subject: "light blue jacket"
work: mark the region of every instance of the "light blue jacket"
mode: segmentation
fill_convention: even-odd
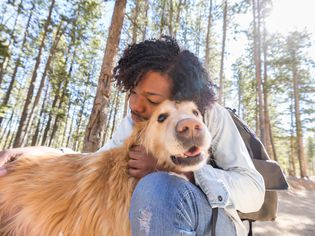
[[[237,210],[245,213],[259,210],[264,200],[265,188],[263,178],[255,168],[252,162],[245,145],[230,115],[226,109],[217,103],[214,103],[206,112],[204,116],[204,120],[213,138],[212,143],[212,150],[216,163],[221,169],[214,168],[209,164],[194,172],[195,179],[196,183],[206,195],[209,202],[212,207],[224,208],[226,212],[234,223],[237,231],[237,235],[247,235],[245,227],[237,214]],[[99,151],[104,151],[122,144],[127,137],[131,134],[133,123],[130,115],[127,115],[123,120],[116,131],[113,136]]]

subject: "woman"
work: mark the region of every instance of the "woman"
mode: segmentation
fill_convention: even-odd
[[[160,170],[156,163],[155,159],[140,146],[133,147],[129,153],[129,174],[137,178],[141,178],[133,194],[130,212],[130,217],[133,235],[210,235],[211,228],[212,208],[218,208],[219,212],[216,227],[216,235],[246,235],[246,230],[236,211],[247,212],[257,211],[263,203],[264,197],[264,184],[262,176],[256,171],[240,135],[228,112],[221,106],[216,101],[212,83],[197,57],[187,50],[181,50],[174,39],[167,37],[157,40],[148,40],[129,46],[125,51],[114,71],[114,79],[119,87],[130,93],[129,102],[130,112],[124,119],[111,139],[101,150],[106,150],[121,144],[130,133],[134,123],[148,119],[157,105],[166,99],[181,100],[193,100],[198,106],[213,137],[212,152],[217,168],[208,165],[193,173],[186,173],[191,182],[189,182]],[[11,149],[5,153],[18,153],[18,150]]]

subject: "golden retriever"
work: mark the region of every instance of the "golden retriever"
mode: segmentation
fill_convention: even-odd
[[[166,101],[159,105],[148,121],[137,124],[132,134],[122,146],[107,151],[88,154],[72,154],[57,156],[43,156],[39,157],[29,156],[23,157],[7,165],[8,174],[0,179],[0,235],[30,236],[95,235],[105,236],[130,235],[130,228],[128,216],[131,196],[138,179],[128,176],[128,150],[133,145],[142,145],[157,158],[159,168],[177,173],[195,170],[206,163],[209,148],[211,141],[211,136],[207,128],[202,121],[202,117],[194,103],[190,102],[182,102]]]

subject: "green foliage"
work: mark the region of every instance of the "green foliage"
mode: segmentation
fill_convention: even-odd
[[[54,138],[54,146],[65,146],[67,139],[69,147],[80,148],[91,110],[99,77],[110,18],[115,1],[89,0],[61,0],[56,2],[48,32],[39,69],[37,73],[38,79],[43,75],[45,66],[55,39],[58,26],[61,24],[61,37],[52,59],[46,79],[45,90],[49,91],[46,97],[42,94],[33,126],[40,120],[41,134],[47,124],[48,116],[52,114],[52,122],[58,120],[58,129]],[[304,137],[314,137],[306,143],[308,156],[314,155],[312,147],[314,142],[315,122],[315,90],[314,61],[312,61],[308,51],[311,44],[310,35],[306,32],[292,32],[288,35],[275,34],[266,36],[268,82],[266,86],[268,92],[269,114],[280,164],[286,168],[288,164],[288,156],[296,151],[296,146],[291,147],[291,137],[296,138],[294,132],[295,128],[293,103],[292,66],[296,64],[298,71],[300,108]],[[0,116],[14,112],[12,128],[16,127],[29,83],[41,39],[50,1],[36,0],[26,0],[22,1],[4,1],[0,3],[0,67],[2,75],[1,96],[6,93],[16,64],[18,65],[14,87],[8,106],[0,106]],[[162,34],[175,34],[181,46],[194,52],[204,63],[206,39],[210,1],[160,0],[149,1],[139,0],[128,1],[117,60],[125,47],[134,40],[139,41],[145,38],[158,37]],[[252,17],[252,1],[246,0],[228,1],[228,9],[225,72],[230,69],[228,65],[232,64],[233,74],[225,73],[224,88],[226,104],[232,104],[238,111],[241,117],[255,130],[257,123],[257,86],[253,53],[253,22],[248,20],[248,28],[240,25],[238,19],[246,15]],[[213,1],[209,45],[210,65],[208,69],[211,79],[218,84],[221,54],[223,6],[223,1]],[[108,121],[109,129],[105,138],[109,138],[112,130],[122,117],[125,96],[112,87],[109,106],[115,113]],[[232,62],[230,55],[232,41],[243,39],[247,50]],[[272,1],[261,1],[261,13],[264,18],[270,14]],[[0,132],[8,121],[8,117],[4,116],[4,121],[0,128]],[[26,30],[26,22],[31,15],[30,27]],[[22,46],[24,34],[27,42]],[[35,93],[39,86],[38,81],[35,85]],[[58,101],[53,105],[55,97]],[[33,128],[30,133],[34,133]]]
[[[0,117],[4,117],[7,112],[11,107],[2,105],[0,105]]]
[[[256,113],[257,105],[256,101],[257,97],[256,92],[256,88],[255,73],[252,66],[250,61],[247,60],[245,56],[244,57],[238,58],[231,68],[233,68],[234,86],[232,87],[236,88],[238,96],[239,97],[237,106],[239,110],[240,117],[244,119],[253,130],[256,126]]]
[[[10,56],[9,49],[8,45],[4,42],[6,41],[0,39],[0,63],[4,61],[4,59]]]
[[[309,136],[307,139],[306,147],[307,153],[308,166],[310,171],[314,174],[315,170],[315,136],[313,137]]]

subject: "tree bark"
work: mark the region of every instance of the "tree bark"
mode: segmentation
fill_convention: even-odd
[[[23,52],[24,54],[24,50],[26,42],[30,24],[33,13],[33,8],[34,10],[35,6],[36,5],[32,4],[32,8],[30,10],[30,14],[27,21],[25,29],[21,46],[19,54],[14,67],[12,77],[10,81],[8,89],[6,92],[2,102],[1,106],[7,106],[15,83],[17,73],[19,68],[21,64],[21,57]],[[2,122],[3,121],[3,117],[0,117],[0,126]]]
[[[62,84],[63,81],[60,81],[59,88],[62,89],[62,93],[60,97],[59,99],[58,97],[59,102],[58,103],[58,108],[57,106],[58,111],[61,110],[63,104],[65,99],[66,99],[66,94],[70,78],[72,77],[72,73],[74,64],[76,58],[78,45],[76,44],[74,47],[74,51],[73,51],[71,60],[68,73],[63,85]],[[55,118],[51,134],[49,140],[48,144],[49,146],[51,145],[58,128],[60,117],[58,114]],[[73,46],[76,40],[76,36],[75,36],[71,38],[71,40],[70,45]],[[68,61],[70,57],[67,57],[66,61]],[[68,52],[70,52],[70,46]]]
[[[58,101],[58,95],[55,95],[52,105],[51,109],[49,113],[49,117],[44,130],[42,141],[41,140],[41,145],[46,145],[46,141],[48,137],[48,134],[50,130],[51,123],[53,119],[53,109],[55,108]],[[60,89],[60,84],[59,87]]]
[[[207,70],[207,71],[210,75],[210,39],[211,35],[212,19],[212,10],[213,4],[212,0],[209,0],[209,10],[208,17],[207,28],[206,37],[205,54],[205,66]]]
[[[277,158],[275,147],[273,140],[273,135],[271,123],[269,114],[268,99],[269,88],[268,83],[268,63],[267,58],[268,52],[268,48],[266,40],[267,33],[265,25],[265,17],[263,17],[263,47],[263,59],[264,57],[263,64],[264,71],[263,82],[263,88],[264,108],[264,117],[265,125],[264,123],[265,131],[265,136],[266,142],[265,144],[267,152],[271,157],[273,160],[278,161]]]
[[[160,30],[159,35],[161,36],[163,34],[163,30],[165,25],[165,10],[166,0],[162,0],[162,6],[161,13],[160,26]]]
[[[24,131],[25,133],[25,121],[27,120],[28,112],[29,105],[31,104],[33,96],[36,81],[37,75],[37,71],[39,67],[41,59],[42,51],[44,48],[45,40],[48,30],[48,26],[50,25],[53,8],[54,8],[55,0],[52,0],[51,3],[49,10],[49,13],[45,23],[44,29],[44,33],[42,38],[35,64],[33,71],[30,85],[27,94],[20,120],[18,128],[15,139],[13,145],[13,147],[17,147],[21,146],[22,142],[22,135]]]
[[[46,101],[48,97],[48,93],[49,89],[48,84],[47,84],[45,93],[41,108],[39,116],[36,127],[35,132],[32,138],[31,146],[36,146],[38,142],[39,138],[40,129],[41,125],[41,120],[44,114],[46,103]]]
[[[115,99],[112,99],[109,104],[109,116],[108,114],[107,119],[106,126],[104,134],[102,138],[103,140],[101,141],[106,142],[108,137],[108,134],[110,138],[111,137],[110,132],[110,123],[112,119],[114,111],[114,106],[115,100],[117,96],[116,97],[117,92],[117,88],[114,93],[115,94],[111,96]]]
[[[93,107],[85,134],[83,152],[91,152],[95,151],[101,147],[101,138],[104,131],[105,126],[106,122],[106,113],[110,92],[110,80],[112,72],[113,64],[113,59],[116,54],[120,39],[121,32],[126,6],[126,0],[117,0],[115,3],[114,11],[111,22],[111,25],[109,29],[109,35],[106,46],[98,84],[96,95],[94,101]]]
[[[297,151],[299,162],[300,170],[300,174],[301,178],[306,177],[308,177],[307,172],[307,164],[304,153],[303,135],[302,130],[301,114],[300,107],[300,103],[299,84],[298,71],[296,63],[294,61],[292,69],[293,85],[294,102],[295,114],[296,137]],[[294,60],[296,57],[294,53],[294,51],[292,57]]]
[[[136,0],[135,3],[136,4],[134,10],[132,18],[132,25],[133,23],[132,30],[132,44],[135,44],[137,41],[137,35],[138,37],[137,29],[139,26],[138,22],[139,10],[140,12],[139,0]],[[127,115],[128,106],[128,102],[129,98],[128,94],[125,94],[125,98],[124,107],[123,116]],[[148,5],[147,1],[146,0],[146,4],[145,15],[146,13],[145,17],[147,17]],[[106,132],[105,132],[102,139],[103,139],[103,142],[106,138]],[[142,35],[143,41],[145,38],[145,33],[143,33]],[[145,19],[146,24],[147,23],[147,19]],[[148,25],[145,25],[145,30],[147,26]],[[104,127],[108,127],[107,125]],[[145,31],[146,33],[146,30]]]
[[[29,129],[33,121],[34,116],[36,112],[39,101],[45,84],[46,77],[50,67],[51,61],[54,56],[59,42],[61,37],[64,32],[65,28],[62,31],[61,29],[63,22],[64,21],[61,21],[57,29],[57,30],[54,41],[51,48],[49,54],[40,83],[34,102],[33,102],[31,110],[28,121],[27,120],[25,131],[23,135],[22,142],[23,144],[27,138],[27,136]]]
[[[59,100],[59,101],[57,109],[59,112],[62,108],[62,106],[66,98],[67,94],[66,94],[68,86],[69,80],[69,79],[67,79],[62,87],[62,94]],[[56,133],[58,129],[58,127],[60,120],[60,116],[58,113],[57,116],[55,118],[52,130],[48,144],[50,147],[52,143]],[[60,88],[61,90],[61,85]],[[70,78],[70,76],[68,77]]]
[[[169,5],[169,16],[168,25],[169,35],[174,36],[173,33],[173,0],[170,0],[168,1]]]
[[[114,113],[112,126],[111,131],[110,137],[112,138],[112,136],[116,126],[116,117],[118,109],[120,103],[119,98],[119,93],[117,90],[114,106]]]
[[[70,111],[72,103],[73,102],[69,101],[67,109],[67,114],[66,119],[65,126],[63,134],[62,143],[63,145],[66,141],[68,128],[68,123],[70,115]],[[65,146],[68,147],[68,144]]]
[[[81,128],[83,117],[83,113],[86,107],[87,99],[87,95],[89,91],[89,86],[86,85],[83,97],[83,104],[81,104],[81,108],[78,115],[78,120],[76,125],[75,136],[78,137],[74,145],[76,151],[77,149],[78,151],[80,144],[80,139],[79,135]],[[90,75],[88,75],[87,78],[86,84],[88,84],[89,83]]]
[[[133,22],[132,31],[132,43],[135,43],[137,40],[137,29],[139,26],[138,27],[138,22],[139,8],[140,8],[139,4],[139,0],[135,0],[135,8],[133,10],[133,14],[132,18],[133,20],[132,24]]]
[[[290,103],[291,101],[290,108],[290,150],[289,159],[288,174],[291,176],[296,176],[295,157],[296,155],[295,148],[296,150],[295,145],[294,139],[295,141],[294,132],[294,111],[293,106],[294,108],[293,90],[290,94]]]
[[[175,23],[173,27],[173,37],[176,38],[177,36],[177,31],[180,25],[180,19],[181,11],[183,3],[182,1],[184,0],[179,0],[179,2],[177,6],[177,10],[176,15]]]
[[[9,49],[13,41],[16,27],[18,20],[19,17],[21,12],[22,12],[23,6],[23,0],[21,0],[21,1],[18,6],[17,11],[17,15],[16,15],[12,29],[12,30],[9,35],[10,35],[10,39],[8,45],[8,47]],[[2,83],[5,72],[6,73],[8,65],[11,63],[7,62],[7,64],[6,62],[7,57],[5,57],[3,61],[3,62],[0,63],[0,88]],[[30,9],[31,13],[29,14],[32,14],[33,9]],[[6,63],[6,66],[5,68],[3,67]],[[34,6],[33,2],[32,5],[33,6]],[[12,5],[14,5],[13,3]],[[0,123],[1,125],[1,121]]]
[[[1,147],[4,149],[6,149],[7,142],[9,138],[12,131],[12,126],[11,128],[12,124],[13,118],[15,111],[15,110],[14,108],[7,123],[3,130],[3,132],[1,136],[1,141],[4,140],[5,140],[5,142],[3,146]],[[6,138],[5,136],[6,134]]]
[[[70,124],[70,127],[68,135],[66,147],[69,147],[70,145],[70,141],[72,141],[71,139],[73,127],[75,114],[76,112],[75,106],[74,105],[72,117]],[[74,148],[73,144],[74,146],[73,142],[72,144],[73,150]]]
[[[264,145],[265,143],[266,145],[265,134],[264,120],[263,101],[262,89],[261,68],[261,44],[260,23],[261,19],[260,12],[260,0],[252,0],[253,8],[253,20],[254,30],[253,34],[254,40],[254,58],[255,62],[256,80],[257,84],[258,102],[258,110],[259,124],[258,122],[260,138]]]
[[[225,47],[226,40],[227,22],[227,9],[228,5],[227,0],[224,0],[223,21],[223,29],[222,27],[223,33],[222,40],[221,57],[220,66],[219,85],[219,89],[218,102],[222,105],[224,106],[224,101],[223,97],[224,85],[224,65]]]
[[[144,5],[145,3],[144,9],[145,7],[144,12],[145,12],[144,19],[144,24],[142,34],[142,41],[144,41],[146,36],[148,25],[148,15],[149,5],[148,0],[145,0],[145,1]]]

